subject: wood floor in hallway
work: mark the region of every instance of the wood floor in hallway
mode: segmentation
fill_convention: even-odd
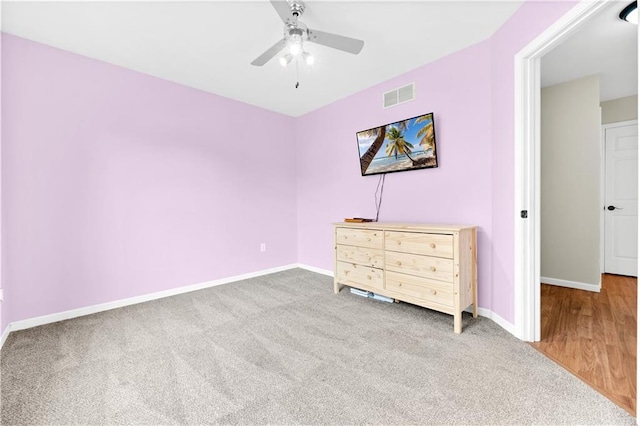
[[[601,293],[591,292],[542,284],[541,289],[541,341],[533,344],[533,346],[635,416],[636,412],[636,374],[637,278],[603,274]]]

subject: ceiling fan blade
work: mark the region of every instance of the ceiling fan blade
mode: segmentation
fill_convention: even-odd
[[[308,41],[323,45],[357,55],[361,51],[364,45],[364,41],[348,37],[316,30],[308,29]]]
[[[269,0],[282,20],[286,24],[293,22],[293,19],[290,7],[286,0]]]
[[[283,38],[277,42],[271,47],[253,61],[252,60],[251,65],[260,66],[264,65],[271,59],[275,56],[287,46],[287,41]]]

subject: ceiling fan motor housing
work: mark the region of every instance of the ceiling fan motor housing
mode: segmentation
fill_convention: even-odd
[[[306,38],[307,33],[306,29],[298,27],[299,26],[289,26],[285,27],[285,39],[290,40],[296,41],[297,40],[301,40]]]

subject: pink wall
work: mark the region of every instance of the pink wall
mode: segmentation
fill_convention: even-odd
[[[513,197],[513,55],[576,3],[529,0],[488,40],[295,119],[11,36],[3,35],[3,125],[2,132],[3,278],[6,300],[0,321],[0,331],[8,322],[297,262],[332,269],[332,223],[348,216],[375,216],[373,196],[378,177],[360,177],[355,136],[357,131],[432,111],[435,117],[440,168],[387,175],[380,220],[463,223],[479,225],[479,302],[513,323],[514,264],[513,229],[516,214]],[[381,92],[415,80],[418,100],[387,110],[381,109]],[[268,253],[258,253],[259,242],[267,242]]]
[[[386,221],[407,221],[475,224],[479,226],[479,306],[492,310],[511,323],[514,319],[514,221],[517,213],[514,207],[514,104],[513,71],[515,54],[571,8],[576,2],[552,2],[529,0],[490,39],[313,112],[297,120],[298,158],[298,248],[299,262],[332,270],[332,236],[330,223],[351,216],[375,217],[373,199],[378,177],[360,177],[355,138],[356,131],[434,111],[440,168],[388,175],[380,219]],[[417,101],[386,110],[381,107],[382,92],[413,81],[417,82]]]
[[[4,288],[4,282],[3,278],[4,272],[3,266],[4,262],[4,250],[3,252],[4,239],[2,235],[2,216],[3,212],[2,205],[2,140],[1,136],[2,132],[2,102],[0,101],[0,289]],[[4,307],[5,303],[0,301],[0,338],[5,330],[8,320],[7,310]],[[0,100],[2,99],[2,41],[3,35],[0,31]]]
[[[568,0],[555,2],[532,0],[528,0],[516,12],[491,38],[492,86],[492,140],[491,153],[493,160],[491,183],[492,193],[492,235],[491,239],[492,255],[492,294],[491,309],[509,322],[514,323],[514,232],[515,220],[522,220],[514,206],[514,158],[515,154],[514,141],[514,57],[523,48],[573,7],[577,2]]]
[[[490,90],[491,76],[489,43],[484,42],[306,115],[297,120],[298,160],[298,262],[332,270],[333,243],[331,223],[355,216],[375,217],[374,195],[379,176],[361,177],[356,142],[356,131],[434,111],[439,167],[387,175],[380,215],[380,221],[400,221],[474,224],[479,226],[479,249],[480,303],[487,307],[491,300],[491,149]],[[383,92],[411,82],[416,82],[417,101],[384,110],[381,105]]]
[[[294,119],[224,98],[5,34],[3,38],[3,72],[2,185],[5,255],[5,287],[9,322],[288,264],[296,263]],[[267,242],[267,253],[259,253],[259,243]]]

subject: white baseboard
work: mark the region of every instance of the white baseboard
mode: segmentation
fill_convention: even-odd
[[[284,266],[268,269],[187,286],[110,302],[28,319],[14,322],[7,325],[0,339],[0,350],[11,331],[16,331],[101,312],[122,307],[159,299],[243,280],[292,269],[299,268],[324,275],[333,277],[333,271],[302,264],[290,264]],[[489,309],[478,307],[478,314],[492,320],[511,334],[516,335],[514,325]],[[466,311],[471,312],[470,307]]]
[[[283,266],[225,278],[186,286],[110,302],[66,311],[23,320],[10,323],[7,327],[7,331],[16,331],[56,322],[127,306],[199,290],[233,282],[257,277],[296,268],[298,264],[291,264]]]
[[[517,337],[516,332],[515,325],[511,323],[502,317],[498,314],[488,309],[484,308],[478,308],[479,315],[486,317],[492,320],[508,332],[513,335]]]
[[[297,267],[303,269],[313,272],[333,277],[334,275],[333,271],[315,267],[304,264],[297,264]]]
[[[10,324],[8,324],[3,331],[0,337],[0,350],[1,350],[10,332]]]
[[[559,279],[545,277],[541,277],[541,283],[571,288],[590,291],[595,292],[601,292],[601,283],[597,284],[591,284],[578,282]]]
[[[506,320],[496,313],[486,308],[478,307],[478,315],[490,319],[511,334],[517,337],[515,330],[515,326]],[[466,312],[472,313],[472,308],[468,307],[465,311]]]

